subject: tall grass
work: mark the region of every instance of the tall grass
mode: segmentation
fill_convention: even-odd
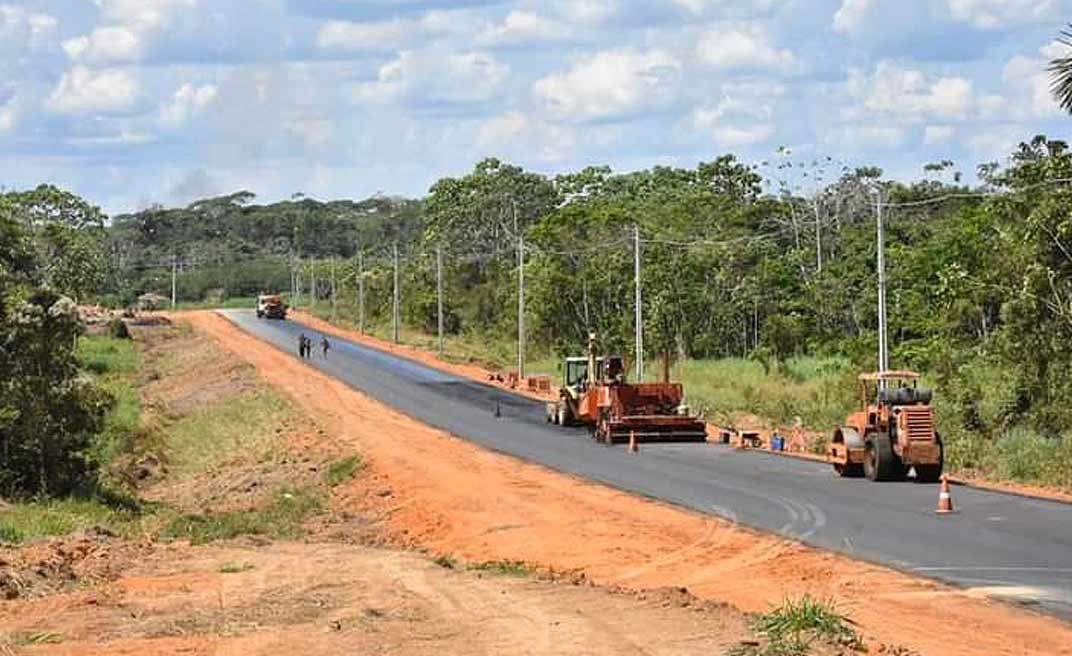
[[[783,425],[794,423],[798,417],[805,425],[826,427],[838,424],[854,403],[853,373],[847,361],[841,358],[798,356],[779,365],[771,366],[752,360],[729,358],[710,360],[689,360],[677,363],[672,367],[671,378],[683,382],[688,403],[711,420],[729,422],[740,413],[752,414]],[[649,378],[654,379],[659,375],[656,365],[648,371]]]

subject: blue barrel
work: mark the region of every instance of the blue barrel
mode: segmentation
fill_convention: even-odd
[[[784,450],[784,437],[777,435],[773,435],[770,442],[770,447],[772,451],[780,451]]]

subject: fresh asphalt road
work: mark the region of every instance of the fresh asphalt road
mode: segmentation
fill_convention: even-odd
[[[482,446],[555,469],[846,554],[1027,604],[1072,620],[1072,505],[961,487],[955,488],[956,515],[936,516],[937,486],[911,482],[883,483],[837,478],[826,464],[706,444],[644,445],[640,458],[627,454],[624,447],[605,447],[587,438],[585,429],[556,427],[545,423],[544,404],[369,347],[331,337],[332,348],[326,360],[319,355],[318,333],[293,321],[258,320],[250,311],[221,311],[223,315],[250,334],[297,357],[298,334],[303,331],[314,339],[315,354],[309,364],[407,415]],[[494,416],[498,404],[502,417]]]

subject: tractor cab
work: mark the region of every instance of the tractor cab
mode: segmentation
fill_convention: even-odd
[[[585,357],[568,357],[565,359],[564,374],[564,383],[563,388],[569,390],[575,397],[585,391],[590,383],[588,376],[589,359]],[[597,367],[603,367],[603,358],[597,358]]]

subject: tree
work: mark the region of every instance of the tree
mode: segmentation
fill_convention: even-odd
[[[1051,90],[1056,100],[1065,111],[1072,113],[1072,52],[1066,52],[1065,54],[1052,59],[1048,67],[1051,77]],[[1072,31],[1062,30],[1056,41],[1067,48],[1072,49]]]

